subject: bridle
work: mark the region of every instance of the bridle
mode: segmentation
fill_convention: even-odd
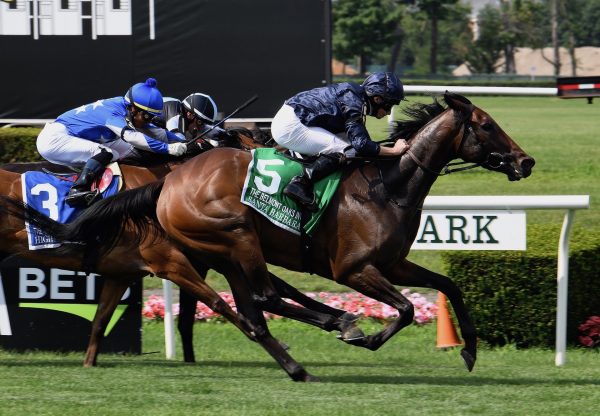
[[[504,158],[499,152],[489,152],[485,161],[475,163],[462,161],[460,162],[450,162],[445,165],[440,172],[438,172],[428,167],[421,161],[417,157],[409,148],[406,153],[415,163],[419,167],[423,170],[435,176],[444,176],[456,172],[464,171],[479,167],[486,166],[490,167],[492,169],[497,169],[504,165],[505,165]],[[470,121],[467,119],[463,125],[463,133],[458,148],[458,154],[463,148],[467,137],[474,133],[472,125]]]

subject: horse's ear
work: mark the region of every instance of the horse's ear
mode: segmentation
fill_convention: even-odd
[[[466,119],[470,118],[472,111],[473,113],[474,108],[473,104],[464,96],[446,91],[444,95],[444,100],[449,107],[454,110],[464,114],[465,118]]]

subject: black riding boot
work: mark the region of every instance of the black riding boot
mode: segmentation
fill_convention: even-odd
[[[102,174],[106,165],[112,160],[112,154],[109,152],[103,151],[100,153],[95,155],[87,161],[82,171],[77,179],[73,184],[65,200],[68,205],[72,207],[85,207],[89,206],[97,200],[100,196],[99,190],[92,191],[91,186],[98,176]]]
[[[294,177],[288,185],[284,188],[283,193],[298,203],[304,206],[309,210],[314,212],[318,210],[313,191],[314,184],[337,170],[342,163],[343,157],[342,153],[335,153],[333,154],[321,155],[312,163],[303,167],[303,175]]]

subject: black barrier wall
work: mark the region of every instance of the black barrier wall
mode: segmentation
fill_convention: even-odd
[[[4,348],[18,350],[85,351],[91,331],[91,320],[93,319],[100,294],[102,279],[96,275],[53,268],[40,267],[30,262],[12,257],[0,263],[0,345]],[[137,354],[141,353],[141,321],[142,285],[140,280],[128,290],[119,304],[112,319],[109,324],[102,343],[102,352],[124,352]]]
[[[0,66],[0,118],[53,118],[65,111],[96,100],[124,94],[133,83],[142,82],[149,76],[154,76],[163,95],[183,98],[192,92],[201,91],[214,96],[221,113],[227,114],[252,95],[258,94],[260,99],[242,113],[239,117],[272,117],[285,99],[299,91],[323,85],[331,80],[330,57],[330,0],[169,0],[123,0],[97,1],[96,13],[92,16],[91,1],[63,1],[45,2],[30,0],[9,3],[0,1],[0,50],[2,62]]]

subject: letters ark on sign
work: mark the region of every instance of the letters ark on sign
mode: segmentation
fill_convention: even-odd
[[[418,233],[411,248],[417,250],[526,250],[526,215],[524,211],[424,211],[422,215]]]

